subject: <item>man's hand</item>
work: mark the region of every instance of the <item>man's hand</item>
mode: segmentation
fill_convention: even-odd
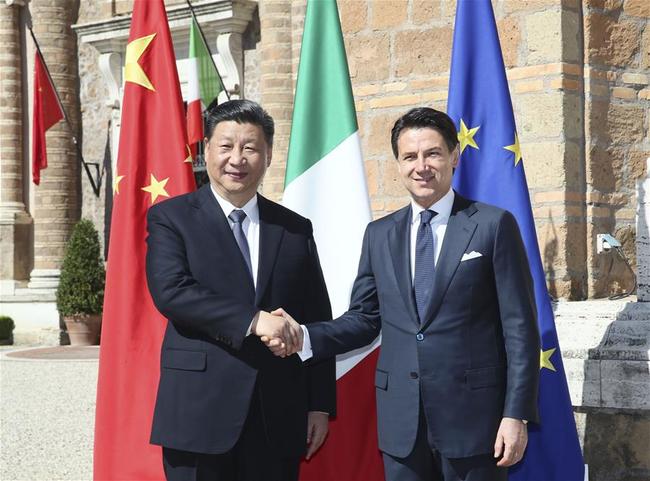
[[[291,353],[299,351],[302,348],[297,346],[302,344],[302,331],[296,321],[285,319],[277,310],[270,313],[261,310],[254,318],[251,328],[252,333],[262,338],[265,343],[269,340],[274,340],[274,347],[279,348]]]
[[[306,455],[306,459],[309,460],[322,445],[328,433],[329,414],[322,412],[313,411],[308,413],[308,431],[307,438],[308,450]]]
[[[265,344],[276,356],[283,357],[289,356],[302,350],[303,346],[303,336],[304,334],[299,324],[283,309],[279,308],[271,312],[272,315],[281,317],[290,327],[292,342],[288,343],[285,338],[278,336],[261,335],[261,339]]]
[[[526,425],[523,421],[512,418],[504,417],[501,422],[497,435],[494,447],[494,457],[499,458],[503,453],[503,456],[496,465],[500,467],[506,467],[514,465],[522,459],[527,445],[528,438]]]

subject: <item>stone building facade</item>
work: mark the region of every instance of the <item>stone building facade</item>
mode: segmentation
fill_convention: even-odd
[[[650,386],[647,317],[634,302],[605,300],[608,296],[632,289],[636,278],[637,181],[646,177],[646,160],[650,155],[650,3],[646,0],[493,0],[550,294],[559,301],[556,312],[576,414],[583,437],[597,440],[600,426],[609,424],[638,433],[646,442],[592,457],[603,469],[630,465],[638,476],[624,479],[650,479],[650,454],[637,450],[650,442]],[[60,322],[53,301],[64,245],[75,222],[82,216],[93,220],[105,242],[109,238],[112,170],[116,160],[120,122],[123,54],[128,31],[132,0],[0,0],[0,150],[0,312],[12,315],[16,321],[16,343],[58,344]],[[407,203],[390,148],[389,133],[394,119],[411,107],[425,104],[445,111],[456,0],[338,0],[357,111],[373,215],[377,219]],[[300,0],[192,0],[228,89],[234,94],[258,101],[274,116],[277,130],[273,161],[261,190],[275,201],[281,198],[306,1]],[[71,122],[52,127],[47,136],[49,165],[38,187],[31,183],[30,165],[32,84],[34,47],[27,28],[31,24]],[[189,15],[185,0],[166,0],[183,93],[185,89]],[[602,351],[618,321],[640,321],[617,341],[638,346],[631,358],[627,349]],[[620,240],[634,272],[615,253],[597,253],[597,234],[610,233]],[[103,173],[100,197],[95,196],[71,140],[74,132],[93,175]],[[608,379],[623,383],[610,392]],[[615,368],[605,368],[605,361],[616,362]]]

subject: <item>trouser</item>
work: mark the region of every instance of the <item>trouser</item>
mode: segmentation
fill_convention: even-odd
[[[406,458],[399,458],[383,453],[384,464],[386,481],[507,481],[507,468],[500,468],[496,466],[497,460],[490,454],[481,455],[464,458],[447,458],[437,451],[429,439],[427,426],[422,403],[420,403],[420,411],[417,435],[414,447],[411,453]]]
[[[163,447],[163,464],[167,481],[298,481],[300,457],[287,458],[278,456],[270,444],[264,428],[260,401],[256,387],[247,418],[238,441],[230,451],[222,454],[204,454],[177,450]]]

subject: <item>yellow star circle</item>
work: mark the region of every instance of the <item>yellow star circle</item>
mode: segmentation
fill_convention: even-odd
[[[155,92],[155,89],[148,77],[138,62],[140,58],[153,40],[156,34],[155,33],[150,35],[132,40],[126,47],[125,69],[124,74],[125,82],[132,82]]]
[[[545,368],[555,372],[556,368],[555,367],[550,359],[556,350],[556,348],[552,348],[548,350],[540,350],[540,369]]]
[[[474,138],[474,136],[480,128],[479,126],[469,129],[467,127],[463,120],[461,119],[460,131],[458,132],[457,137],[461,147],[461,154],[468,145],[476,149],[480,149],[479,148]]]
[[[150,174],[150,185],[140,189],[151,194],[151,201],[153,205],[156,201],[159,196],[168,197],[170,196],[165,189],[165,187],[169,179],[169,177],[162,180],[158,181],[153,174]]]
[[[508,150],[514,153],[515,157],[515,167],[521,161],[522,157],[520,144],[518,139],[518,135],[515,131],[515,143],[511,145],[507,146],[504,147],[504,149]]]

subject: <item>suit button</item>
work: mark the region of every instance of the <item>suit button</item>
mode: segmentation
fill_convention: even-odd
[[[418,341],[422,341],[424,339],[424,335],[422,333],[418,333],[416,336],[416,338]]]
[[[419,377],[418,373],[416,372],[411,372],[410,374],[410,378],[413,379],[418,379]]]

